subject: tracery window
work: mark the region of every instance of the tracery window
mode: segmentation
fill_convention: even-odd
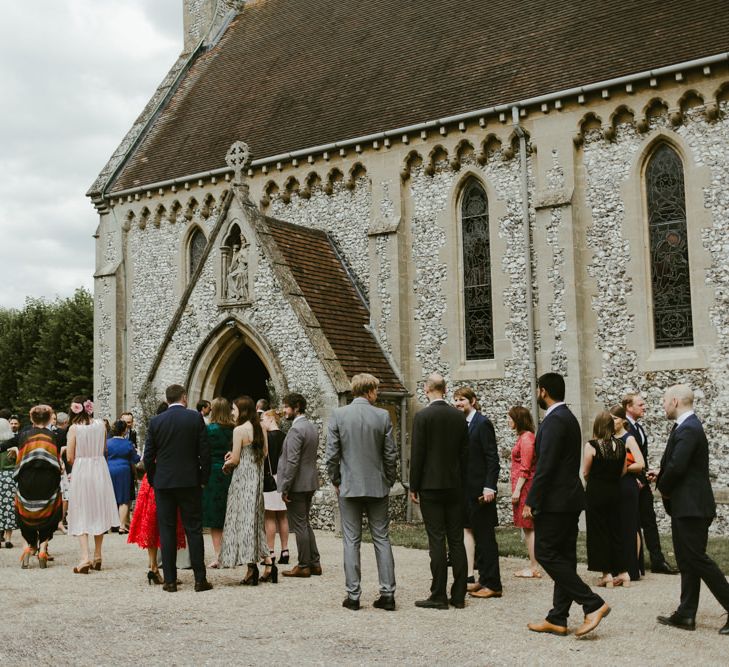
[[[666,144],[661,144],[652,155],[646,170],[646,184],[649,236],[655,346],[659,348],[693,346],[691,299],[684,178],[682,161],[676,151]]]
[[[198,227],[192,234],[189,240],[188,249],[188,256],[189,260],[188,265],[188,278],[191,279],[202,259],[207,243],[207,239],[201,230]]]
[[[465,346],[466,360],[489,359],[494,357],[492,297],[490,245],[489,230],[488,201],[484,187],[475,179],[470,179],[465,186],[461,203],[461,217],[463,264]]]

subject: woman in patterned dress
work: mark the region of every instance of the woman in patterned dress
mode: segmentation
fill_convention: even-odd
[[[535,556],[534,541],[534,525],[532,520],[523,518],[522,514],[524,505],[531,486],[536,467],[534,423],[531,414],[527,408],[520,406],[515,406],[508,411],[507,422],[510,428],[517,432],[518,437],[511,454],[511,481],[513,514],[514,526],[522,528],[530,559],[530,566],[515,573],[515,576],[523,578],[542,578]]]
[[[12,548],[12,533],[17,527],[14,502],[15,504],[16,484],[14,479],[15,463],[14,452],[7,451],[16,444],[13,432],[7,419],[0,418],[0,547]]]
[[[267,566],[262,580],[277,583],[277,569],[269,555],[264,527],[263,464],[267,454],[267,441],[266,434],[261,427],[254,403],[250,397],[245,396],[233,401],[233,416],[237,425],[233,432],[233,450],[227,455],[223,471],[227,472],[234,468],[229,490],[219,563],[223,567],[233,567],[247,563],[248,569],[245,579],[241,583],[245,585],[257,585],[259,578],[257,563],[262,558]]]

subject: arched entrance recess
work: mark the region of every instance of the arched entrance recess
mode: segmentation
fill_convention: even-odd
[[[268,397],[266,382],[270,377],[280,396],[286,391],[285,379],[275,358],[265,342],[255,331],[235,318],[230,318],[214,330],[201,345],[193,361],[187,381],[190,406],[202,398],[210,400],[215,397],[222,396],[232,399],[245,393],[255,400]]]

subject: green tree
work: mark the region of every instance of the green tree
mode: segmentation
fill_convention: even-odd
[[[0,356],[5,362],[0,372],[0,405],[26,414],[33,404],[47,403],[60,410],[66,408],[74,394],[92,395],[93,385],[93,298],[86,289],[78,289],[72,297],[56,300],[50,303],[40,299],[28,299],[23,310],[0,310]]]

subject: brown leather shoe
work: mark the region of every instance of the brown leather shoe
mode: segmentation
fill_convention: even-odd
[[[566,636],[569,632],[568,627],[554,624],[546,620],[536,623],[529,623],[527,627],[529,630],[540,633],[548,633],[560,636]]]
[[[478,583],[468,583],[467,586],[467,592],[471,592],[480,590],[483,587]]]
[[[611,609],[607,603],[604,603],[599,609],[591,613],[585,615],[584,623],[575,631],[575,637],[582,637],[596,628],[604,617],[605,617],[610,613]]]
[[[321,576],[322,574],[322,569],[320,565],[315,565],[317,566],[312,566],[309,568],[312,576]]]
[[[282,575],[286,577],[290,577],[307,578],[311,576],[311,572],[310,568],[306,567],[300,567],[297,565],[290,569],[282,572]]]
[[[485,587],[481,586],[476,590],[469,592],[470,597],[481,598],[502,598],[502,591],[495,591]]]

